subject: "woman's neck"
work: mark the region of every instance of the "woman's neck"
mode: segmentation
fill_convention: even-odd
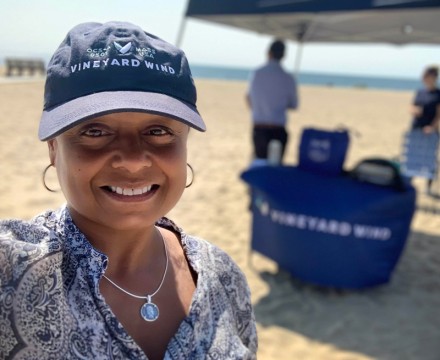
[[[141,228],[117,229],[93,222],[83,218],[70,209],[72,219],[75,224],[86,237],[93,247],[107,256],[109,260],[106,273],[111,275],[113,272],[122,273],[134,273],[145,268],[156,262],[158,258],[163,258],[163,244],[161,234],[154,224],[146,224]]]

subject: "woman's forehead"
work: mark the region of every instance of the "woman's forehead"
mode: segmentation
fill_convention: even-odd
[[[87,120],[91,122],[98,120],[105,121],[127,121],[131,120],[140,121],[153,121],[157,120],[174,122],[178,122],[178,121],[170,117],[158,114],[143,112],[136,112],[128,111],[126,112],[116,112],[100,115]]]
[[[175,128],[185,128],[189,127],[182,122],[170,117],[162,115],[143,112],[113,112],[115,113],[106,114],[94,117],[84,121],[77,126],[82,126],[95,123],[104,123],[109,125],[122,126],[136,125],[141,126],[151,124],[161,124],[169,126]]]

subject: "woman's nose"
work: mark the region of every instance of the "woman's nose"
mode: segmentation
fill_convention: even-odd
[[[138,138],[126,138],[119,142],[113,162],[113,166],[116,168],[124,168],[130,172],[134,173],[146,167],[151,167],[152,163],[151,154],[146,144]]]

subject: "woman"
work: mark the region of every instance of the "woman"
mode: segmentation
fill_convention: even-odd
[[[421,130],[425,134],[429,135],[435,133],[438,137],[438,126],[440,118],[440,90],[437,86],[438,74],[438,67],[428,67],[424,72],[422,77],[424,88],[418,90],[414,99],[411,109],[411,113],[413,117],[412,126],[412,130]],[[428,179],[426,192],[431,195],[432,179]]]
[[[424,72],[422,79],[425,87],[417,91],[411,111],[413,118],[412,129],[421,129],[426,133],[431,133],[438,130],[438,125],[440,114],[439,108],[440,104],[440,89],[437,88],[438,70],[436,67],[428,67]]]
[[[43,114],[40,121],[39,138],[48,143],[50,163],[56,170],[67,205],[56,211],[48,211],[29,222],[13,220],[0,222],[0,285],[0,358],[29,359],[203,359],[207,358],[250,359],[255,357],[257,345],[255,325],[247,283],[242,273],[227,255],[209,243],[186,234],[164,216],[175,206],[184,190],[186,181],[186,144],[190,127],[204,132],[205,125],[196,108],[196,92],[186,58],[179,49],[129,23],[81,24],[72,29],[53,56],[48,66]]]

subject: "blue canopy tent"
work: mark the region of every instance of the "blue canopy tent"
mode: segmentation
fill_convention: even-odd
[[[440,43],[440,22],[438,21],[440,13],[440,0],[340,0],[336,1],[318,0],[190,0],[187,7],[186,16],[220,24],[227,25],[301,42],[365,42],[369,43],[380,42],[396,44],[419,43]]]
[[[302,43],[318,43],[338,42],[353,43],[426,44],[440,44],[440,0],[340,0],[336,1],[318,0],[189,0],[186,13],[179,33],[178,42],[180,44],[184,31],[186,18],[192,18],[252,31],[298,42],[300,46],[297,53],[296,68],[298,69],[301,56]]]

